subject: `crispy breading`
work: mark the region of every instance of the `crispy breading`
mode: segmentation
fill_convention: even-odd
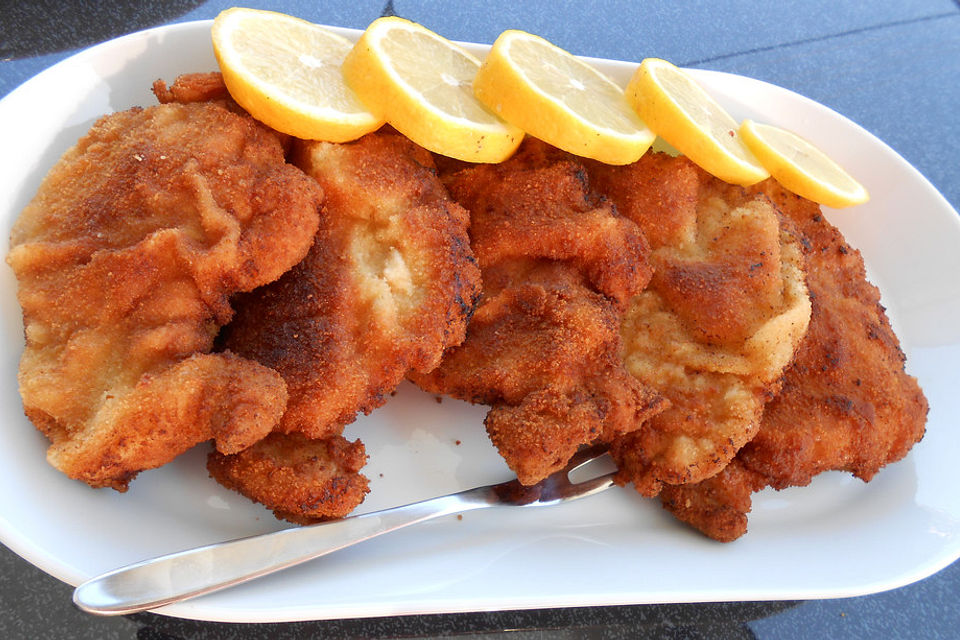
[[[563,467],[580,445],[608,440],[639,427],[645,418],[662,409],[662,398],[631,377],[620,362],[619,324],[626,302],[646,285],[650,277],[645,244],[635,225],[617,215],[609,205],[590,198],[583,167],[576,159],[529,138],[513,158],[498,166],[451,167],[454,172],[444,178],[452,196],[471,212],[471,238],[483,273],[484,291],[462,346],[448,351],[439,368],[427,375],[412,376],[421,388],[492,406],[485,423],[492,441],[523,484],[532,484]]]
[[[430,154],[396,133],[372,133],[350,144],[301,143],[295,161],[323,186],[326,196],[319,229],[307,258],[274,284],[236,299],[237,316],[225,331],[227,348],[279,371],[287,382],[291,399],[279,429],[284,432],[302,432],[312,439],[336,434],[360,412],[368,413],[382,404],[410,370],[429,371],[439,363],[444,348],[462,342],[468,317],[479,290],[479,272],[469,246],[467,214],[449,198],[434,173]]]
[[[27,341],[18,376],[26,413],[51,441],[47,459],[66,474],[96,487],[111,486],[122,491],[138,471],[160,466],[196,443],[213,438],[221,451],[233,452],[247,447],[272,429],[286,405],[286,386],[276,373],[256,363],[228,354],[209,354],[218,328],[231,318],[230,295],[273,281],[305,255],[317,224],[321,189],[298,169],[286,164],[277,138],[253,120],[212,104],[169,104],[105,115],[52,169],[13,227],[8,261],[18,278]]]
[[[469,203],[471,214],[471,242],[481,268],[485,269],[515,258],[531,258],[568,263],[584,276],[591,287],[621,307],[650,281],[651,270],[647,260],[648,248],[643,236],[630,221],[618,216],[608,204],[592,198],[587,190],[587,176],[581,163],[573,157],[555,156],[541,150],[542,142],[531,140],[524,143],[516,157],[500,165],[479,165],[453,175],[445,181],[455,199],[462,203]]]
[[[588,166],[592,187],[609,198],[623,215],[637,222],[650,243],[654,274],[649,287],[633,299],[622,324],[623,356],[627,369],[642,382],[670,399],[671,407],[650,419],[643,427],[615,441],[611,449],[619,467],[618,482],[631,483],[642,495],[655,496],[663,485],[696,482],[717,474],[758,431],[763,404],[768,400],[806,330],[810,312],[801,247],[790,227],[765,196],[752,194],[710,176],[685,158],[649,153],[632,165],[613,167],[591,162]]]
[[[157,79],[152,86],[152,91],[160,104],[175,103],[186,103],[220,101],[233,102],[228,90],[219,72],[202,72],[179,75],[169,87],[163,79]]]
[[[357,465],[336,480],[342,492],[329,491],[330,505],[323,504],[321,487],[316,499],[300,503],[293,499],[309,489],[297,443],[312,449],[335,446],[345,424],[381,405],[410,371],[429,371],[438,364],[445,348],[462,342],[468,318],[480,289],[479,272],[469,245],[467,213],[451,200],[436,176],[431,154],[392,131],[382,131],[348,144],[300,142],[294,150],[295,161],[322,185],[326,198],[317,235],[306,259],[275,283],[237,299],[238,316],[226,330],[226,346],[279,371],[286,381],[291,395],[277,434],[270,437],[270,466],[248,464],[249,460],[262,458],[261,446],[239,455],[236,461],[215,456],[210,464],[232,471],[228,485],[274,510],[281,517],[295,521],[347,513],[363,499],[367,484]],[[218,480],[226,476],[211,467]],[[266,493],[260,489],[269,483],[273,489]]]
[[[341,436],[334,436],[321,440],[311,440],[298,433],[282,434],[275,432],[235,455],[224,455],[214,450],[209,454],[207,467],[212,477],[225,486],[241,493],[273,510],[277,518],[302,524],[343,517],[355,508],[369,491],[368,479],[359,472],[366,462],[365,448],[359,440],[350,442]]]
[[[828,470],[848,471],[867,482],[884,466],[903,457],[923,435],[928,404],[916,380],[905,372],[905,358],[880,301],[879,291],[867,281],[862,255],[847,243],[839,231],[824,218],[818,205],[789,193],[771,179],[752,189],[771,198],[800,231],[807,258],[809,288],[813,301],[810,325],[792,366],[785,372],[781,393],[766,406],[759,432],[723,473],[704,483],[666,489],[662,495],[664,507],[716,540],[732,540],[745,533],[752,493],[768,485],[777,489],[808,484],[815,475]]]
[[[213,103],[246,117],[250,116],[241,106],[234,101],[227,88],[220,72],[201,72],[184,74],[175,78],[174,82],[169,87],[163,79],[157,79],[152,86],[152,91],[160,104],[175,103],[185,104],[190,103]],[[294,139],[292,136],[270,129],[271,133],[280,141],[286,155],[289,151]]]
[[[662,506],[680,520],[689,524],[708,536],[720,542],[731,542],[745,533],[747,528],[747,514],[751,508],[751,494],[766,486],[763,477],[744,466],[739,457],[735,457],[720,473],[700,482],[682,485],[665,485],[659,496]]]

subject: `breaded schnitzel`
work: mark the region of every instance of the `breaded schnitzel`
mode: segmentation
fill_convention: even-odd
[[[208,471],[219,483],[271,508],[277,518],[301,524],[307,524],[320,520],[344,517],[362,501],[369,490],[367,478],[360,472],[367,458],[363,444],[359,441],[351,443],[340,435],[313,441],[298,433],[285,434],[275,432],[238,454],[229,456],[213,454],[208,458]]]
[[[513,158],[499,165],[456,166],[443,178],[453,197],[471,212],[471,239],[483,273],[484,291],[462,346],[448,351],[437,370],[411,379],[427,390],[493,406],[484,421],[492,442],[523,484],[532,484],[564,466],[580,445],[607,441],[639,427],[643,420],[664,408],[662,398],[628,374],[620,361],[619,324],[627,301],[647,284],[651,275],[646,259],[647,247],[634,224],[616,214],[610,205],[591,199],[581,162],[534,139],[527,139]]]
[[[813,476],[828,470],[845,470],[867,482],[884,466],[903,457],[923,436],[928,404],[915,379],[904,372],[905,359],[880,302],[879,291],[867,281],[862,257],[823,216],[818,205],[785,191],[771,179],[751,189],[769,196],[799,230],[807,258],[808,284],[813,301],[810,326],[791,367],[785,373],[781,392],[766,407],[759,432],[720,475],[699,484],[665,488],[661,496],[665,508],[716,540],[730,541],[745,533],[752,493],[768,486],[778,489],[809,484]]]
[[[438,364],[445,348],[462,342],[468,318],[480,289],[479,272],[469,245],[467,212],[451,200],[435,174],[432,155],[393,131],[381,131],[347,144],[297,142],[293,160],[321,185],[326,195],[320,225],[308,256],[280,280],[237,299],[237,317],[225,330],[227,348],[277,370],[286,381],[291,398],[277,431],[283,434],[301,434],[312,440],[331,440],[327,444],[309,443],[309,447],[332,447],[345,425],[382,404],[410,371],[428,372]],[[367,484],[356,464],[346,465],[347,473],[337,475],[340,488],[349,483],[351,491],[329,491],[329,505],[297,508],[302,483],[293,468],[302,465],[294,443],[306,440],[301,436],[286,442],[279,433],[267,443],[229,457],[212,454],[209,467],[215,478],[293,519],[346,513],[362,499]],[[281,474],[254,463],[266,455],[285,472]],[[256,489],[269,481],[261,474],[270,473],[270,482],[281,484],[265,494]]]
[[[320,226],[307,258],[274,284],[236,299],[237,316],[225,331],[227,348],[279,371],[287,381],[290,397],[279,431],[300,432],[313,439],[336,434],[360,412],[368,413],[382,404],[410,370],[429,371],[437,365],[445,348],[463,341],[467,317],[479,292],[479,274],[467,237],[468,214],[450,199],[433,172],[432,155],[397,133],[374,133],[348,144],[299,142],[293,160],[324,187],[325,199]]]
[[[161,79],[156,80],[152,86],[152,91],[160,104],[175,103],[185,103],[222,101],[232,103],[231,107],[241,110],[240,106],[233,101],[225,84],[221,72],[201,72],[179,75],[170,87]]]
[[[122,491],[139,471],[160,466],[199,442],[213,438],[219,450],[230,453],[244,449],[270,432],[284,411],[287,394],[282,378],[270,369],[228,353],[209,354],[218,329],[231,318],[230,296],[276,279],[306,254],[317,224],[321,189],[298,169],[286,164],[277,137],[253,120],[212,104],[169,104],[106,115],[55,165],[13,227],[8,261],[17,276],[27,344],[20,365],[20,390],[28,417],[51,441],[47,460],[60,470],[95,487],[109,486]]]
[[[631,374],[669,399],[672,405],[637,430],[615,441],[611,450],[619,468],[618,482],[631,482],[642,495],[655,496],[664,484],[674,485],[700,481],[719,472],[758,431],[763,405],[775,390],[783,368],[789,363],[807,327],[811,307],[805,286],[802,249],[791,229],[764,195],[750,194],[709,175],[686,158],[649,153],[632,165],[613,167],[591,162],[588,166],[592,187],[610,199],[624,216],[636,222],[649,240],[654,274],[649,287],[632,300],[622,325],[624,363]]]

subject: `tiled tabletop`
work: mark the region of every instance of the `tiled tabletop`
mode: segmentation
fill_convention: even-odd
[[[505,28],[518,28],[539,34],[576,54],[634,61],[653,55],[687,66],[738,73],[786,87],[837,110],[883,140],[924,174],[956,209],[960,206],[960,2],[953,0],[901,0],[893,3],[815,0],[776,3],[751,0],[698,1],[694,0],[518,2],[514,0],[475,2],[356,0],[341,3],[277,0],[246,5],[286,12],[323,24],[361,28],[380,15],[391,13],[415,20],[452,39],[491,42]],[[181,621],[148,614],[102,620],[78,612],[70,603],[71,588],[51,578],[0,546],[0,637],[129,638],[439,637],[480,634],[496,637],[648,637],[777,638],[956,637],[960,628],[960,563],[924,580],[890,592],[845,600],[610,607],[241,626]],[[0,97],[33,75],[85,46],[136,30],[165,23],[210,18],[233,4],[225,0],[121,2],[116,0],[89,7],[87,3],[6,3],[0,18]]]

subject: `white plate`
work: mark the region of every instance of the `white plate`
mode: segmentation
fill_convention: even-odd
[[[927,436],[905,460],[887,468],[869,485],[839,473],[823,474],[810,487],[757,494],[748,534],[730,545],[715,543],[680,524],[653,502],[621,489],[555,509],[483,511],[437,521],[385,537],[274,576],[162,610],[171,616],[220,621],[280,621],[405,614],[642,603],[823,598],[856,595],[897,587],[929,575],[960,557],[960,497],[953,472],[960,457],[960,398],[954,382],[960,361],[960,277],[960,218],[921,175],[876,138],[829,109],[783,89],[738,76],[696,70],[696,77],[738,117],[750,117],[800,131],[853,171],[873,194],[870,204],[828,215],[865,256],[909,356],[909,369],[919,377],[931,404]],[[266,511],[208,479],[202,450],[191,451],[163,469],[141,474],[126,494],[88,488],[54,471],[44,460],[45,440],[23,416],[15,378],[23,331],[11,270],[2,267],[0,321],[3,429],[0,471],[0,536],[5,545],[48,573],[71,584],[126,563],[193,546],[279,529],[283,526]],[[148,88],[154,79],[216,68],[209,41],[209,21],[148,30],[96,46],[46,70],[0,101],[0,221],[7,230],[55,160],[103,113],[155,102]],[[484,408],[433,398],[406,384],[387,406],[347,427],[347,436],[361,437],[367,445],[372,492],[359,512],[400,504],[510,477],[482,430]],[[635,64],[595,60],[599,67],[625,83]]]

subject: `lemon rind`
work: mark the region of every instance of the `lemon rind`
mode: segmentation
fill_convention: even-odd
[[[234,7],[221,12],[215,21],[211,33],[215,56],[220,66],[224,82],[234,100],[256,118],[280,132],[306,139],[320,139],[335,142],[350,141],[379,128],[384,122],[368,111],[345,111],[326,105],[305,102],[287,93],[276,85],[248,72],[241,55],[232,44],[231,34],[245,21],[256,15],[268,15],[270,19],[305,28],[338,43],[353,46],[349,40],[310,22],[278,12]],[[317,97],[323,97],[322,90]]]
[[[578,121],[588,123],[591,128],[595,128],[621,139],[635,139],[642,140],[649,136],[652,142],[654,135],[626,101],[624,96],[624,113],[627,117],[636,119],[638,125],[635,132],[624,132],[584,118],[576,111],[572,110],[562,101],[542,89],[522,70],[508,64],[513,73],[525,79],[525,87],[544,100]],[[610,87],[616,93],[623,96],[624,92],[613,80],[589,64],[540,36],[517,30],[509,30],[502,33],[497,40],[503,39],[503,48],[508,49],[514,40],[522,38],[536,40],[568,59],[591,75]],[[491,55],[497,46],[496,41],[490,51]],[[510,56],[502,55],[503,59]]]
[[[651,69],[656,66],[683,73],[680,69],[665,60],[654,58],[647,58],[640,64],[630,81],[625,92],[629,103],[636,109],[642,120],[658,135],[709,173],[725,181],[743,186],[750,186],[770,176],[769,172],[758,162],[753,164],[731,152],[724,143],[706,131],[695,118],[666,92]],[[732,132],[737,132],[738,124],[713,98],[691,79],[692,85],[697,88],[708,101],[717,107],[720,112],[730,116]],[[682,139],[672,134],[679,129],[687,135]],[[746,146],[742,145],[747,158],[752,155]],[[718,156],[724,160],[717,161]]]
[[[342,66],[348,83],[368,108],[410,139],[431,151],[470,162],[493,163],[503,161],[513,153],[523,138],[523,132],[491,113],[492,122],[482,122],[457,116],[436,107],[424,98],[421,92],[406,81],[393,66],[386,63],[389,59],[380,43],[388,31],[398,27],[430,36],[446,48],[457,50],[479,67],[480,61],[464,49],[419,25],[398,17],[387,17],[373,22],[360,38]]]
[[[775,128],[775,125],[766,125],[747,119],[740,126],[741,137],[754,154],[761,160],[774,178],[789,190],[803,197],[832,208],[844,208],[864,203],[869,200],[869,191],[838,163],[817,147],[797,134],[784,129],[779,130],[800,141],[797,145],[805,152],[812,152],[818,157],[818,161],[830,165],[833,170],[850,181],[853,190],[842,188],[832,182],[827,182],[818,178],[790,159],[776,144],[771,144],[755,126]],[[764,162],[765,156],[771,156],[775,159]]]

